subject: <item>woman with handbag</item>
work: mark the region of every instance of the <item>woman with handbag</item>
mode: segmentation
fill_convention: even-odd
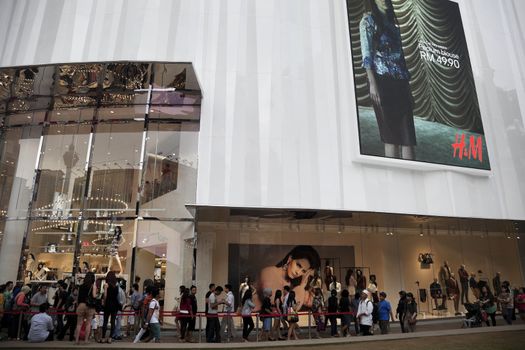
[[[487,286],[483,286],[480,293],[479,304],[480,302],[481,307],[486,313],[488,317],[487,317],[485,321],[487,326],[490,326],[488,318],[489,316],[491,320],[492,326],[496,326],[496,319],[495,317],[497,309],[496,299],[490,291]]]
[[[111,333],[115,328],[116,321],[116,317],[120,307],[119,300],[118,301],[119,288],[117,284],[117,279],[114,271],[109,271],[106,277],[106,284],[104,285],[104,289],[103,306],[104,314],[102,330],[102,340],[99,342],[111,343]],[[106,337],[106,333],[109,319],[111,322],[111,331],[108,337]]]
[[[188,331],[190,321],[193,316],[192,303],[190,296],[190,292],[188,288],[185,288],[181,296],[179,309],[180,319],[180,340],[183,342],[191,342],[191,332]]]
[[[242,299],[242,308],[241,312],[243,323],[243,331],[242,336],[244,341],[248,343],[248,337],[251,332],[254,328],[254,323],[251,315],[255,306],[253,302],[252,297],[253,293],[251,289],[249,289],[244,292]]]
[[[415,302],[413,294],[410,292],[406,294],[406,313],[404,316],[404,325],[405,331],[410,332],[414,332],[416,327],[417,317],[417,303]]]
[[[278,289],[275,293],[274,299],[274,303],[272,306],[273,310],[273,313],[281,315],[282,305],[282,291]],[[273,324],[272,328],[273,338],[281,340],[285,340],[285,338],[281,337],[280,333],[281,317],[282,316],[275,316],[273,319]]]
[[[299,339],[297,335],[296,330],[298,327],[298,323],[299,319],[298,314],[298,305],[295,299],[295,293],[294,291],[290,291],[288,299],[288,319],[289,325],[288,336],[288,340],[290,340],[292,335],[293,335],[294,339],[297,340]]]
[[[83,283],[79,288],[78,296],[77,319],[77,325],[75,335],[75,345],[79,344],[80,333],[83,323],[86,321],[84,341],[87,345],[91,328],[91,322],[96,311],[96,307],[98,292],[95,283],[95,276],[92,272],[88,272],[85,276]]]

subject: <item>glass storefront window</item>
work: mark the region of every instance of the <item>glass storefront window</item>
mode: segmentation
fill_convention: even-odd
[[[86,172],[85,168],[88,151],[91,127],[83,124],[60,124],[45,127],[39,167],[37,191],[33,206],[32,216],[47,217],[54,219],[65,219],[78,216],[84,191]]]
[[[140,215],[146,217],[152,216],[162,218],[188,218],[192,216],[184,205],[195,202],[197,169],[198,133],[198,125],[190,122],[171,124],[156,122],[150,122],[147,133],[144,163],[144,172],[140,195],[141,205]]]
[[[0,274],[8,279],[19,278],[32,283],[67,278],[74,274],[80,276],[89,270],[102,275],[112,269],[127,280],[144,265],[157,282],[168,277],[179,282],[186,260],[170,263],[169,254],[182,254],[185,240],[193,238],[193,217],[184,205],[194,202],[196,186],[198,124],[201,99],[200,89],[191,64],[177,64],[146,62],[107,62],[7,68],[0,70],[0,117],[1,123],[0,190]],[[152,267],[136,253],[149,250],[149,246],[136,247],[138,227],[149,219],[167,220],[160,230],[168,237],[163,247],[154,248],[155,260]],[[146,201],[145,181],[154,184]],[[18,269],[8,262],[22,261]],[[115,233],[121,231],[120,239],[115,240]],[[177,83],[163,82],[167,77]],[[192,277],[190,258],[188,276]]]
[[[93,145],[93,150],[90,167],[91,171],[90,183],[88,185],[88,192],[85,209],[85,217],[127,217],[135,215],[137,195],[139,186],[140,162],[143,134],[143,123],[132,122],[130,123],[101,123],[97,125]]]

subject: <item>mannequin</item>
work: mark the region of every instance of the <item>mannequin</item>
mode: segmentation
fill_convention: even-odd
[[[458,275],[460,280],[461,288],[461,296],[460,300],[461,304],[468,303],[470,303],[469,298],[469,274],[467,270],[466,269],[465,265],[462,264],[458,270]]]
[[[248,276],[246,276],[244,280],[245,281],[241,283],[239,289],[240,295],[240,299],[242,300],[246,291],[250,289],[250,280]]]
[[[346,286],[349,292],[349,295],[352,300],[356,294],[356,290],[357,282],[354,276],[354,272],[353,269],[348,269],[345,278]]]
[[[372,294],[373,301],[374,303],[378,303],[379,301],[378,290],[377,286],[376,275],[372,274],[369,277],[369,283],[367,287],[368,291],[370,291]]]
[[[327,290],[330,290],[331,277],[333,276],[333,268],[334,267],[330,266],[330,262],[328,258],[326,261],[324,272],[325,278],[324,280]]]
[[[459,312],[459,303],[460,293],[459,286],[454,274],[452,273],[451,273],[449,278],[447,281],[446,288],[448,296],[451,300],[453,300],[455,312],[456,317],[457,316],[461,315]]]
[[[88,262],[84,260],[82,268],[81,273],[85,274],[89,272],[90,272],[90,267]]]
[[[442,288],[437,278],[433,278],[433,283],[430,284],[430,294],[435,304],[435,310],[443,310],[447,308],[446,305],[446,298],[443,293]],[[437,303],[441,298],[441,304]]]
[[[29,253],[27,257],[26,266],[25,271],[28,272],[33,273],[34,269],[35,260],[36,260],[34,255],[31,253]]]
[[[357,283],[356,290],[356,295],[360,295],[363,290],[366,289],[367,286],[366,281],[367,283],[366,278],[363,274],[362,270],[361,269],[357,269],[356,272],[356,279]]]
[[[447,286],[447,282],[449,279],[451,275],[451,272],[447,261],[444,261],[443,264],[440,269],[439,274],[439,281],[441,285],[446,287]],[[445,295],[448,296],[447,292],[447,288],[445,288]]]
[[[320,276],[320,271],[318,268],[314,273],[314,275],[312,281],[311,280],[310,285],[314,291],[316,287],[317,288],[322,289],[322,280]]]
[[[43,262],[40,262],[37,267],[37,270],[34,274],[33,279],[41,281],[46,280],[47,274],[47,273],[49,270]]]
[[[337,294],[337,296],[340,296],[341,290],[342,290],[340,281],[338,282],[335,275],[332,275],[331,278],[331,282],[329,285],[329,291],[328,295],[330,295],[330,293],[332,290],[336,290]]]
[[[116,226],[114,230],[114,234],[109,253],[110,253],[110,256],[108,264],[108,271],[111,271],[111,269],[114,259],[117,263],[119,268],[119,273],[120,275],[123,271],[122,264],[120,258],[118,254],[118,248],[122,239],[122,231],[120,227],[121,226]]]

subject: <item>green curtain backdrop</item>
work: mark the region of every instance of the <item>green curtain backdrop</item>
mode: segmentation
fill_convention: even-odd
[[[481,120],[472,71],[458,5],[453,2],[445,0],[392,0],[394,8],[400,27],[405,56],[411,76],[410,83],[415,104],[414,114],[428,121],[433,121],[461,129],[475,132],[483,133],[483,128]],[[361,67],[362,59],[359,32],[359,23],[368,7],[368,0],[347,0],[347,4],[354,69],[357,102],[359,106],[371,106],[369,95],[365,70]],[[449,52],[459,55],[460,68],[448,67],[437,63],[429,62],[421,58],[418,45],[421,40],[446,47]]]

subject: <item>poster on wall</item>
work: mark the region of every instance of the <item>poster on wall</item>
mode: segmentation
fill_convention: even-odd
[[[289,286],[296,294],[296,301],[305,309],[311,308],[314,290],[316,286],[326,291],[329,284],[326,274],[326,267],[329,266],[332,274],[340,285],[345,288],[344,280],[347,270],[355,265],[354,246],[348,246],[274,245],[256,244],[229,244],[228,265],[228,281],[232,284],[234,295],[239,299],[243,291],[243,284],[248,277],[255,292],[254,301],[258,308],[261,304],[264,288],[270,288],[274,297],[277,290],[283,291],[285,286]]]
[[[462,167],[490,170],[485,137],[464,31],[458,4],[448,0],[347,0],[347,6],[353,66],[361,155],[393,158]]]

